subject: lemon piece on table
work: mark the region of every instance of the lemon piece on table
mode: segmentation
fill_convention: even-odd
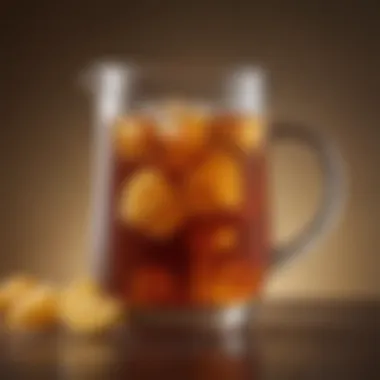
[[[0,285],[0,310],[5,311],[9,308],[12,303],[17,301],[17,299],[21,297],[35,287],[37,282],[32,276],[24,275],[17,275],[11,277],[5,281]]]
[[[57,322],[58,316],[58,295],[55,289],[49,286],[40,285],[29,291],[12,304],[5,317],[6,322],[8,327],[12,329],[25,330],[29,330],[42,329],[51,326]]]
[[[91,334],[106,331],[115,326],[121,319],[123,312],[121,304],[116,300],[105,294],[94,284],[90,287],[90,282],[83,281],[75,284],[65,291],[61,299],[60,310],[60,319],[66,327],[74,332]]]

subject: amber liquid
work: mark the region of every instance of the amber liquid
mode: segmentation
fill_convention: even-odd
[[[111,290],[130,305],[147,308],[165,308],[223,306],[237,304],[247,301],[259,294],[268,254],[266,167],[265,150],[263,146],[256,147],[247,153],[233,147],[226,147],[220,138],[225,130],[232,131],[239,126],[235,118],[219,117],[217,122],[213,122],[216,126],[199,154],[194,155],[187,165],[175,171],[164,162],[165,151],[158,149],[153,159],[148,160],[130,159],[119,156],[114,149],[112,156],[112,196],[110,200],[109,250],[107,254],[110,262],[109,285]],[[192,214],[191,210],[183,221],[174,231],[163,238],[152,237],[145,231],[121,219],[117,211],[123,188],[144,169],[154,167],[161,171],[172,188],[179,193],[183,192],[189,177],[209,159],[210,154],[215,151],[227,153],[239,167],[242,186],[241,202],[237,208],[232,209],[210,210],[206,212]],[[223,169],[211,182],[212,186],[226,186]],[[155,150],[151,147],[150,154]]]

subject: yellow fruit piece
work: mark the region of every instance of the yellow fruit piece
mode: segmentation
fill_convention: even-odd
[[[185,191],[189,210],[193,213],[198,214],[205,214],[220,211],[238,211],[242,205],[243,201],[243,179],[241,169],[237,161],[228,155],[223,153],[216,153],[212,155],[190,175],[186,185]]]
[[[89,289],[86,290],[82,288],[77,291],[77,292],[73,289],[66,293],[66,297],[63,298],[60,309],[61,313],[61,320],[70,330],[81,333],[97,333],[108,330],[114,326],[120,321],[123,314],[121,304],[117,301],[105,295],[93,291]]]
[[[119,206],[119,214],[122,221],[127,224],[154,238],[165,238],[173,234],[176,229],[180,226],[184,218],[184,211],[180,200],[174,189],[166,179],[159,171],[152,169],[143,169],[135,174],[133,178],[125,185],[121,192],[121,196]]]
[[[256,117],[249,117],[243,119],[241,123],[237,126],[233,133],[232,138],[233,143],[236,144],[239,149],[246,153],[249,153],[263,145],[266,129],[263,121]]]
[[[131,116],[126,116],[128,117],[119,118],[113,126],[113,143],[117,156],[129,160],[134,160],[143,158],[149,151],[152,131],[149,127],[147,123],[140,118]]]
[[[74,280],[62,293],[62,296],[70,296],[71,294],[86,293],[84,294],[93,293],[99,293],[100,289],[99,284],[89,277],[85,277]]]
[[[58,314],[58,299],[57,292],[50,287],[41,285],[36,287],[28,292],[14,303],[6,315],[6,321],[8,326],[12,329],[30,330],[46,328],[57,322]]]
[[[25,275],[19,275],[12,277],[0,285],[0,310],[4,311],[10,307],[12,303],[17,301],[21,297],[29,291],[36,285],[36,281],[33,277]]]
[[[101,297],[102,293],[98,284],[94,280],[89,277],[85,277],[83,278],[77,279],[71,283],[68,287],[61,292],[60,299],[60,310],[64,313],[66,309],[76,305],[82,301],[80,300],[89,296],[96,296]]]

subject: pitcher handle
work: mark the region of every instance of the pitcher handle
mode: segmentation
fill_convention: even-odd
[[[317,154],[322,172],[322,177],[324,183],[320,205],[314,216],[301,231],[298,235],[282,246],[274,248],[272,254],[272,261],[276,266],[300,254],[311,250],[320,239],[334,226],[342,212],[346,196],[346,185],[343,160],[339,152],[330,139],[317,130],[297,124],[284,122],[275,122],[272,127],[274,141],[292,140],[305,144]]]

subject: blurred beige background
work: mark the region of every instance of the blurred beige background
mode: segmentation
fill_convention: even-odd
[[[24,268],[58,281],[64,281],[86,270],[87,224],[89,181],[90,103],[77,84],[78,74],[86,64],[100,57],[125,57],[194,60],[211,59],[218,62],[260,62],[271,74],[272,111],[276,116],[319,126],[337,141],[345,158],[350,176],[350,195],[346,210],[339,225],[311,252],[272,274],[268,280],[267,295],[274,297],[380,297],[379,254],[380,190],[379,111],[378,100],[380,77],[379,31],[374,9],[335,4],[313,5],[309,2],[269,2],[259,6],[253,2],[230,5],[222,3],[190,4],[140,1],[112,7],[109,3],[91,2],[92,7],[73,2],[24,5],[23,13],[9,2],[2,9],[1,105],[2,109],[1,150],[2,183],[1,188],[1,275]],[[273,199],[274,239],[283,241],[293,235],[312,214],[320,186],[318,169],[313,155],[296,145],[275,148],[272,167],[273,179]]]

